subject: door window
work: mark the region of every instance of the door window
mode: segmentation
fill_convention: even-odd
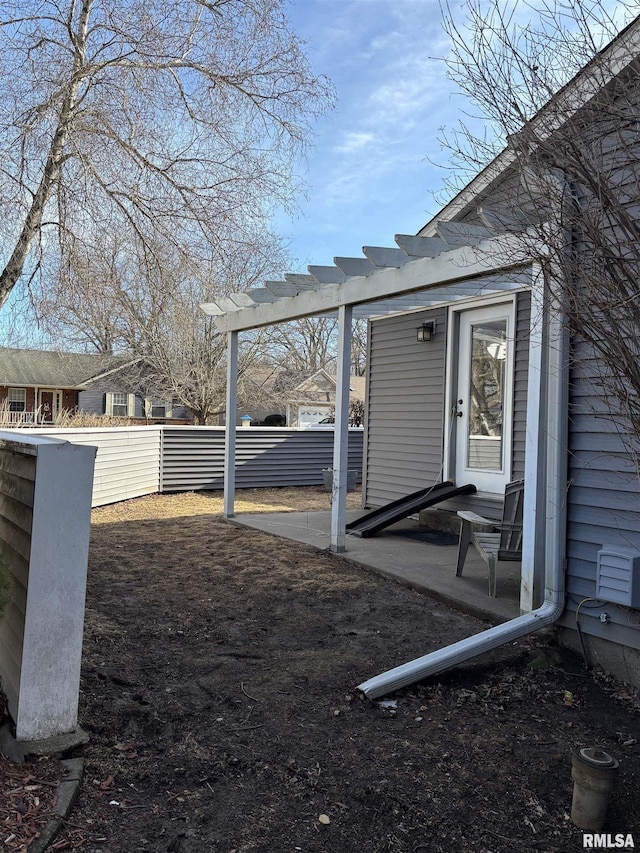
[[[511,461],[512,403],[511,385],[513,373],[513,304],[509,303],[460,313],[458,348],[458,375],[455,411],[456,419],[455,461],[456,480],[457,484],[474,483],[479,490],[500,493],[509,480]]]

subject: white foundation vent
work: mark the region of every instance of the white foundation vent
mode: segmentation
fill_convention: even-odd
[[[604,545],[597,555],[596,598],[605,601],[634,608],[640,608],[640,551],[636,549],[622,546],[610,545]]]

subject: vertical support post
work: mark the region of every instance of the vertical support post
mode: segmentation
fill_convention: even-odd
[[[234,509],[235,481],[237,389],[238,373],[238,331],[229,331],[227,335],[227,381],[225,427],[224,491],[223,496],[223,517],[228,518],[233,518],[235,514]]]
[[[2,643],[4,651],[13,648],[15,657],[2,661],[3,684],[16,686],[16,675],[19,684],[17,697],[9,690],[10,707],[16,726],[16,739],[22,741],[43,740],[76,730],[80,675],[92,490],[96,448],[40,437],[24,438],[31,452],[37,451],[31,513],[20,512],[22,528],[13,530],[14,542],[29,546],[25,558],[13,553],[9,559],[19,572],[14,581],[15,602],[12,623],[2,625]],[[15,647],[17,635],[21,640],[21,646]],[[22,488],[14,494],[25,494]],[[19,474],[12,482],[19,483]],[[6,479],[12,483],[11,474]]]
[[[338,350],[334,440],[332,505],[330,547],[331,551],[342,554],[346,549],[346,505],[347,483],[350,373],[352,322],[352,305],[343,305],[338,308]]]

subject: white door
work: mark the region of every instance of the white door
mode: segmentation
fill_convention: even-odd
[[[505,303],[460,313],[458,344],[458,374],[455,404],[455,476],[457,485],[472,483],[481,491],[501,494],[511,478],[511,453],[514,314],[513,303]]]

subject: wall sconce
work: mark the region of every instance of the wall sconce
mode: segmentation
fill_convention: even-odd
[[[422,343],[431,341],[435,332],[435,321],[430,321],[423,324],[417,328],[417,341]]]

